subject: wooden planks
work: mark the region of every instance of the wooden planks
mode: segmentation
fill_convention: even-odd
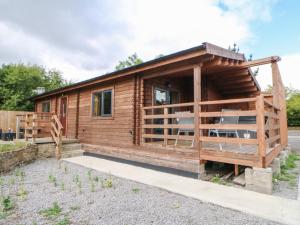
[[[0,130],[1,128],[3,132],[6,132],[10,129],[15,132],[16,131],[17,121],[17,116],[20,116],[21,121],[20,122],[22,128],[24,123],[25,117],[25,116],[27,113],[31,113],[32,112],[20,111],[0,111]]]

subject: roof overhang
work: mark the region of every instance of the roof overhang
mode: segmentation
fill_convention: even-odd
[[[216,59],[221,58],[220,65],[224,65],[228,66],[228,69],[250,68],[253,64],[254,65],[262,63],[277,60],[277,58],[271,57],[261,61],[253,60],[255,61],[246,61],[243,54],[228,50],[212,44],[206,42],[201,45],[172,54],[165,56],[152,60],[127,68],[110,73],[99,76],[93,78],[60,88],[38,95],[32,97],[31,100],[36,100],[46,98],[55,95],[80,89],[100,83],[123,77],[129,76],[135,74],[144,73],[144,72],[165,67],[169,65],[175,64],[181,62],[196,59],[204,62],[213,61],[217,60],[207,60],[208,56]],[[259,90],[259,86],[254,76],[250,73]]]

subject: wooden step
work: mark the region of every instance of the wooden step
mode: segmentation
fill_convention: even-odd
[[[81,156],[83,155],[84,151],[80,149],[76,149],[78,150],[64,151],[62,152],[61,157],[62,158],[68,158],[72,157]]]

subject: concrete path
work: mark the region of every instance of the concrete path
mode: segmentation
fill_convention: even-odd
[[[298,152],[300,155],[300,130],[289,130],[288,133],[288,137],[289,143],[293,151]]]
[[[300,217],[300,201],[285,199],[277,197],[225,186],[212,183],[156,171],[135,166],[87,156],[80,156],[63,160],[78,164],[101,172],[108,173],[115,176],[131,180],[160,188],[189,197],[191,197],[202,201],[211,203],[257,216],[280,223],[287,224],[299,225]]]

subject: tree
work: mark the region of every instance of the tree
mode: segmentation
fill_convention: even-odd
[[[296,92],[295,91],[287,101],[287,109],[288,125],[291,126],[300,126],[300,91]]]
[[[300,91],[291,87],[285,87],[285,93],[287,104],[287,112],[288,126],[300,126]],[[270,93],[272,93],[272,87],[270,84],[265,91],[265,92]]]
[[[8,64],[0,66],[0,110],[24,110],[24,111],[33,109],[33,105],[29,98],[36,94],[35,91],[38,87],[45,87],[46,92],[63,86],[69,84],[69,82],[65,81],[62,77],[61,73],[56,70],[52,70],[46,71],[43,67],[35,65],[13,64]]]
[[[128,56],[126,60],[120,61],[119,61],[118,65],[116,65],[115,69],[117,70],[121,70],[129,67],[143,63],[143,60],[139,58],[137,54],[135,53],[130,56]]]

